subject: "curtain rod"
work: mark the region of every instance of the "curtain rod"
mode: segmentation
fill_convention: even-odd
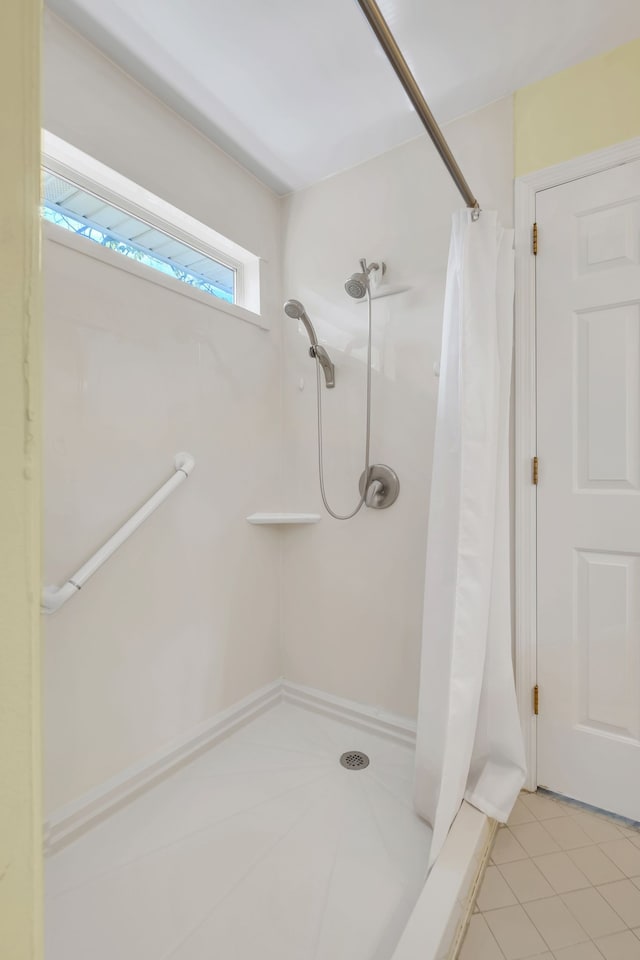
[[[415,78],[412,73],[388,25],[375,0],[357,0],[359,5],[411,102],[447,169],[468,207],[473,208],[479,213],[480,207],[452,153],[441,130],[430,109]]]

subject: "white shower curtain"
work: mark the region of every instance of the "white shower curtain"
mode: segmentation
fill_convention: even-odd
[[[497,820],[506,821],[525,778],[525,762],[514,687],[511,647],[509,516],[509,413],[512,358],[514,271],[512,231],[501,228],[495,212],[484,210],[474,223],[470,209],[454,214],[448,268],[428,535],[415,780],[415,809],[434,827],[430,861],[434,863],[463,798]]]

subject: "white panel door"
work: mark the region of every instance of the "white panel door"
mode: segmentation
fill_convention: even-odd
[[[537,264],[537,379],[539,480],[537,548],[538,600],[538,681],[540,688],[540,714],[538,720],[538,782],[543,787],[640,821],[640,162],[633,162],[538,193],[536,204],[539,240]]]

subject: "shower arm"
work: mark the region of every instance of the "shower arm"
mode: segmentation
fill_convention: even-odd
[[[474,209],[473,219],[477,220],[480,214],[480,207],[465,178],[441,130],[386,21],[375,0],[356,0],[395,72],[450,175],[468,207]]]

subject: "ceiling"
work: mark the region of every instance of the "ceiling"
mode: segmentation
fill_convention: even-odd
[[[368,159],[422,133],[421,126],[354,0],[130,0],[48,0],[48,6],[134,77],[280,194],[301,188]],[[504,96],[533,81],[640,36],[640,2],[634,0],[379,0],[381,7],[438,121],[443,123]]]

